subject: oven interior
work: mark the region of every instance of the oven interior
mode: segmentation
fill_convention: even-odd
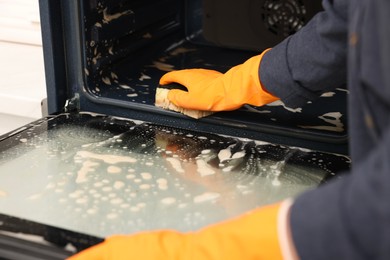
[[[155,92],[159,79],[164,73],[174,70],[193,68],[201,68],[217,70],[223,72],[268,48],[273,46],[298,30],[316,13],[321,10],[321,1],[287,0],[283,1],[255,0],[236,1],[202,0],[193,1],[173,0],[156,1],[152,0],[144,1],[125,0],[115,1],[104,0],[100,1],[64,1],[61,5],[63,28],[63,43],[66,50],[65,59],[67,75],[65,80],[63,99],[59,103],[58,87],[48,86],[49,113],[62,111],[64,103],[70,104],[66,110],[89,111],[156,122],[161,124],[224,134],[236,135],[290,145],[298,145],[310,148],[347,154],[347,122],[345,101],[349,91],[341,88],[323,94],[318,99],[299,108],[288,108],[280,101],[261,107],[247,105],[235,111],[220,112],[196,121],[178,113],[155,107]]]

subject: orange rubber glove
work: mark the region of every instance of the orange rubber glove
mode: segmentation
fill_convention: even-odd
[[[110,237],[103,242],[97,245],[83,251],[69,258],[69,260],[80,260],[141,259],[146,260],[165,259],[200,259],[204,260],[209,259],[222,259],[226,260],[231,259],[237,260],[242,259],[282,259],[282,255],[278,237],[278,213],[281,203],[272,205],[254,210],[235,219],[224,222],[207,227],[197,232],[183,233],[172,231],[145,232],[130,236],[120,235]]]
[[[242,64],[233,67],[224,74],[217,71],[204,69],[191,69],[174,71],[166,73],[160,80],[160,85],[165,85],[171,83],[179,83],[187,88],[188,92],[174,89],[169,91],[168,98],[171,102],[177,106],[187,109],[209,111],[221,111],[234,110],[240,108],[243,104],[248,104],[256,106],[261,106],[279,99],[268,93],[262,85],[259,79],[259,68],[262,57],[269,49],[257,56],[252,57]]]

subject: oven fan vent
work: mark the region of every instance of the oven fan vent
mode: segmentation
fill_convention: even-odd
[[[303,0],[265,0],[261,8],[261,16],[264,24],[269,31],[276,35],[286,37],[293,34],[303,27],[305,23],[306,19],[306,9],[302,1]]]

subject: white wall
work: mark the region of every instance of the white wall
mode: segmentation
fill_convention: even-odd
[[[23,43],[41,45],[41,39],[39,19],[39,13],[38,0],[0,0],[0,40],[15,42],[19,42]]]
[[[41,102],[46,96],[43,57],[39,18],[39,11],[38,0],[0,0],[0,134],[10,131],[17,127],[42,117],[41,106]]]

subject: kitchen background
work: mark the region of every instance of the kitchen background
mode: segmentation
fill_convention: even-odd
[[[38,0],[0,0],[0,135],[8,132],[30,122],[42,117],[42,112],[41,103],[46,97],[44,69],[42,46],[40,27],[39,10]]]

